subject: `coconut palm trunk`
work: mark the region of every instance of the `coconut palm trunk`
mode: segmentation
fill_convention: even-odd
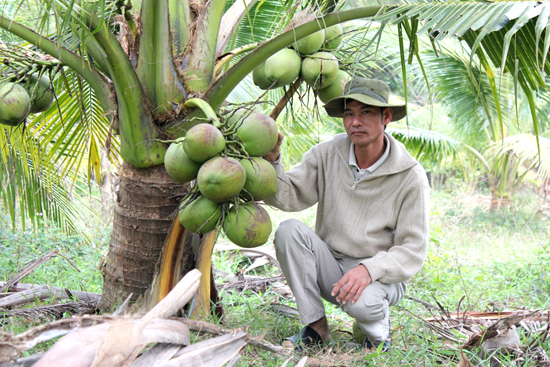
[[[174,182],[166,172],[163,166],[158,166],[151,168],[138,168],[125,164],[120,173],[120,181],[115,203],[113,223],[108,255],[103,270],[104,276],[103,303],[105,307],[118,304],[123,297],[132,294],[134,299],[145,293],[151,284],[156,266],[168,232],[172,225],[174,215],[181,200],[187,191],[188,185]]]

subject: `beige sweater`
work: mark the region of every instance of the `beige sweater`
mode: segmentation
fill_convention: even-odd
[[[282,164],[273,163],[279,179],[277,194],[264,202],[285,211],[299,211],[318,204],[315,231],[320,238],[327,243],[336,257],[368,258],[362,262],[367,268],[373,281],[379,280],[384,283],[397,283],[407,281],[421,269],[425,258],[428,244],[429,187],[426,174],[422,166],[412,158],[403,145],[387,134],[391,147],[390,158],[370,176],[355,181],[348,162],[351,142],[345,134],[338,134],[332,140],[316,145],[305,154],[301,163],[287,172]]]

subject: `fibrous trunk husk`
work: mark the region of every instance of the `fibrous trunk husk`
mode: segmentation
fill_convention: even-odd
[[[120,184],[115,203],[113,225],[108,256],[103,271],[104,277],[103,296],[101,308],[110,309],[131,293],[133,301],[140,297],[147,289],[151,285],[155,268],[178,206],[181,200],[188,190],[188,185],[174,182],[169,176],[163,166],[141,169],[125,164],[120,173]],[[194,267],[192,250],[184,252],[191,257],[183,262],[191,264],[187,271]]]

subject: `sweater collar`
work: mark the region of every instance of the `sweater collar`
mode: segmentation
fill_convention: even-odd
[[[390,144],[390,153],[389,157],[376,171],[371,177],[398,173],[411,168],[418,163],[408,152],[402,143],[398,141],[388,133],[384,133]],[[349,156],[351,141],[345,132],[341,134],[337,134],[334,138],[338,153],[347,166],[349,162]]]

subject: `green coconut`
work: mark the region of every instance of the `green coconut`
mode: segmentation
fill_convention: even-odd
[[[246,179],[243,191],[240,195],[242,197],[246,200],[252,200],[259,201],[277,194],[277,174],[271,163],[260,157],[251,157],[253,158],[241,160],[241,163],[245,169],[246,173]]]
[[[244,107],[236,109],[227,112],[226,115],[227,124],[228,126],[232,126],[236,123],[240,122],[241,121],[246,117],[253,113],[255,113],[259,112],[256,108],[252,107]]]
[[[50,80],[48,76],[43,74],[38,81],[38,73],[34,73],[29,77],[24,85],[24,87],[28,93],[31,98],[31,104],[30,113],[37,113],[45,111],[49,109],[53,102],[54,98],[53,88],[51,86]]]
[[[323,46],[324,49],[331,50],[336,50],[340,44],[342,40],[344,31],[341,24],[336,24],[325,29],[325,40]]]
[[[276,82],[273,86],[273,88],[281,87],[290,84],[297,79],[300,74],[301,62],[301,58],[293,49],[286,48],[279,51],[267,59],[265,63],[265,73],[267,77],[272,83]]]
[[[188,156],[183,148],[183,142],[179,142],[177,143],[172,143],[167,150],[164,159],[164,164],[167,172],[174,181],[179,182],[188,182],[195,179],[202,164],[191,159]]]
[[[302,55],[309,55],[319,51],[319,50],[325,41],[325,30],[321,30],[298,40],[294,43],[293,48],[297,51]]]
[[[273,83],[273,82],[269,80],[266,74],[265,69],[265,61],[258,66],[253,70],[253,74],[252,75],[254,84],[260,88],[260,89],[265,90],[269,89]]]
[[[223,226],[226,236],[234,243],[239,246],[249,248],[260,246],[266,243],[272,230],[272,225],[271,220],[267,211],[257,204],[253,203],[244,203],[237,206],[233,206],[224,220]]]
[[[222,214],[221,205],[218,203],[212,201],[203,196],[200,196],[191,202],[184,202],[179,212],[179,219],[181,224],[187,229],[193,232],[201,234],[207,233],[214,229]]]
[[[10,82],[0,85],[0,123],[6,125],[13,126],[17,126],[26,119],[30,111],[31,104],[29,95],[21,85]]]
[[[262,157],[271,151],[278,141],[278,130],[275,120],[269,116],[262,113],[252,113],[245,117],[241,122],[237,124],[237,130],[235,134],[242,142],[249,156]]]
[[[187,131],[183,145],[185,152],[189,158],[197,162],[201,163],[206,161],[223,151],[225,147],[225,140],[223,135],[219,129],[212,125],[207,123],[202,123],[192,127],[192,128]]]
[[[244,167],[236,159],[228,157],[217,156],[204,163],[198,172],[197,181],[199,189],[202,195],[211,200],[219,203],[227,201],[237,196],[243,188],[246,180],[246,173]]]
[[[310,55],[303,60],[301,74],[303,78],[312,88],[317,89],[328,87],[336,78],[337,73],[339,69],[339,63],[337,57],[328,52],[317,52],[317,53]]]
[[[325,88],[318,90],[318,95],[322,102],[325,103],[334,98],[342,96],[344,91],[345,85],[351,80],[351,76],[346,72],[340,69],[337,73],[335,81]]]

